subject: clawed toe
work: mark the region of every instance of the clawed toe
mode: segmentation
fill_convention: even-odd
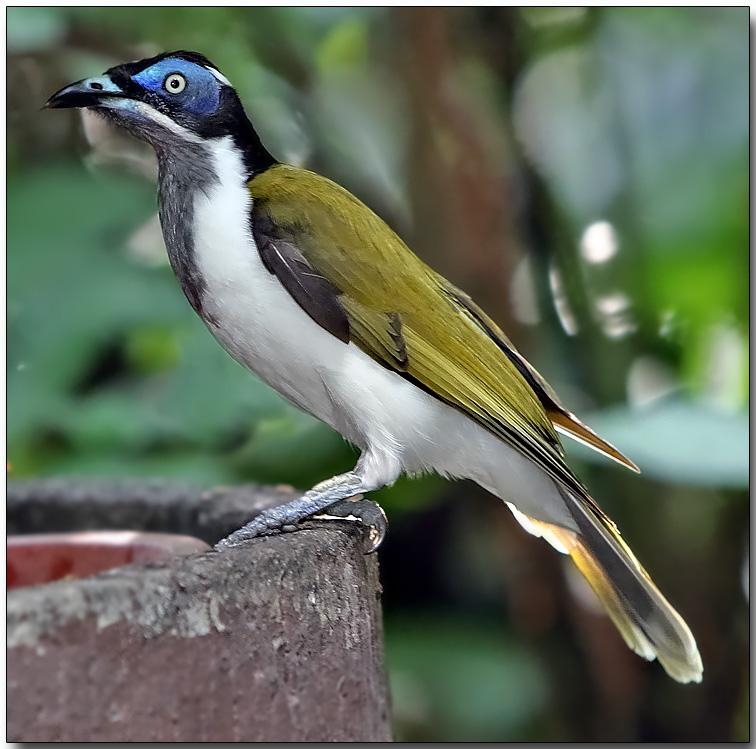
[[[375,502],[363,499],[357,500],[344,500],[336,503],[327,508],[324,513],[312,516],[314,520],[351,520],[360,522],[366,529],[368,543],[365,550],[366,555],[375,552],[383,542],[388,529],[388,520],[382,507]]]

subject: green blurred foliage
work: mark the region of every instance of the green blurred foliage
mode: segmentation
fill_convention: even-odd
[[[435,477],[405,481],[376,494],[392,519],[392,534],[383,552],[387,642],[397,736],[411,740],[744,740],[748,735],[747,608],[741,582],[747,548],[749,223],[748,11],[744,8],[418,8],[8,7],[7,275],[8,279],[8,459],[13,477],[52,475],[166,476],[199,483],[282,482],[304,487],[353,465],[357,454],[339,436],[286,403],[227,357],[191,312],[167,264],[154,224],[155,201],[149,157],[134,144],[83,136],[78,114],[39,110],[56,88],[129,59],[180,48],[202,51],[233,81],[264,141],[278,158],[312,167],[346,185],[394,225],[429,263],[467,289],[494,315],[572,408],[642,466],[643,477],[627,476],[584,449],[568,446],[572,461],[700,638],[706,671],[702,688],[671,685],[654,665],[640,673],[632,655],[612,661],[592,647],[616,634],[585,635],[604,624],[571,594],[559,560],[539,542],[513,531],[503,509]],[[622,693],[600,676],[625,669],[634,691]]]
[[[386,624],[387,656],[391,677],[391,690],[395,722],[401,738],[407,741],[425,740],[428,724],[433,725],[437,736],[448,742],[477,742],[498,741],[505,735],[509,741],[527,740],[540,713],[548,703],[548,686],[543,672],[529,654],[520,650],[514,641],[502,638],[501,631],[491,623],[472,622],[450,614],[439,620],[421,616],[389,618]]]

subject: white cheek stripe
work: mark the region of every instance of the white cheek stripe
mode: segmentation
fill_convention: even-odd
[[[185,140],[200,145],[205,145],[206,141],[190,131],[182,127],[176,123],[170,118],[144,102],[136,101],[136,110],[146,118],[151,120]]]

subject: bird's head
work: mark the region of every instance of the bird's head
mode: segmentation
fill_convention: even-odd
[[[227,79],[201,53],[177,51],[110,68],[101,76],[85,79],[65,87],[53,95],[45,105],[49,108],[85,108],[94,110],[153,145],[158,152],[169,152],[186,143],[197,143],[231,135],[242,150],[257,147],[259,141],[246,116],[238,96]]]

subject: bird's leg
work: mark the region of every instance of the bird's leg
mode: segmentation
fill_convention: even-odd
[[[228,548],[255,537],[276,532],[286,532],[296,530],[298,522],[345,500],[375,488],[354,470],[321,482],[300,497],[280,506],[267,509],[262,512],[249,523],[216,544],[216,549]],[[339,518],[354,516],[360,517],[358,506],[362,502],[349,502],[346,510],[339,510],[338,505],[334,508]],[[370,551],[375,549],[385,533],[385,522],[384,527],[377,530],[379,538]],[[370,517],[365,516],[365,520],[372,525]],[[352,506],[355,511],[349,511]]]
[[[326,510],[321,519],[360,519],[369,529],[369,546],[365,553],[375,552],[387,532],[387,522],[385,514],[380,506],[367,500],[349,501],[362,495],[394,483],[402,471],[402,462],[396,454],[380,450],[367,448],[361,455],[356,466],[353,470],[319,483],[302,496],[283,505],[265,510],[246,525],[218,543],[216,549],[228,548],[249,539],[273,533],[294,531],[301,520],[314,516]]]

